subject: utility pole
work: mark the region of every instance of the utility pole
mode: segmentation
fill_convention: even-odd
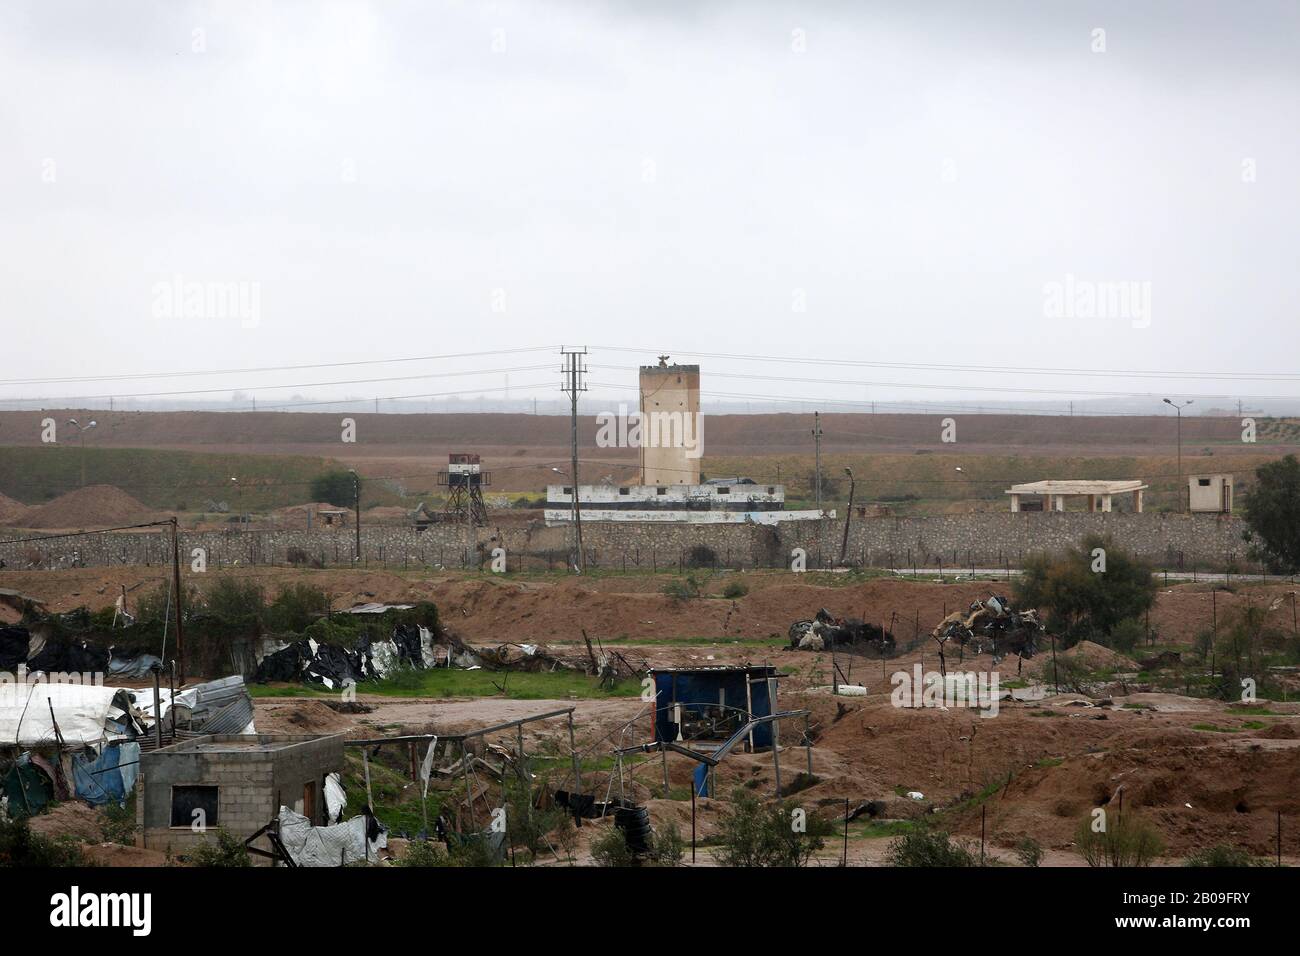
[[[851,468],[846,467],[845,471],[850,480],[850,491],[845,519],[845,523],[839,564],[844,565],[846,558],[848,540],[853,506],[855,486],[855,479]]]
[[[814,412],[814,427],[812,432],[815,439],[815,474],[814,478],[816,502],[817,509],[820,515],[822,509],[822,488],[821,465],[821,443],[822,431],[819,418],[819,412]]]
[[[571,403],[571,464],[570,477],[572,482],[571,497],[571,518],[574,531],[575,559],[572,563],[574,569],[580,572],[586,568],[581,529],[581,511],[579,497],[578,438],[578,397],[586,388],[583,378],[587,370],[582,358],[588,353],[586,347],[576,348],[562,348],[564,383],[561,389],[569,394]]]
[[[171,528],[173,559],[173,582],[176,638],[178,681],[183,685],[185,681],[185,665],[183,623],[183,607],[178,538],[178,519],[174,516],[170,520]],[[155,709],[155,719],[161,726],[161,713]]]
[[[1184,503],[1186,492],[1184,485],[1181,461],[1181,410],[1193,403],[1195,400],[1188,400],[1180,404],[1164,397],[1163,402],[1175,408],[1177,415],[1177,459],[1179,508],[1180,512],[1185,510]]]
[[[360,500],[360,480],[355,470],[349,469],[350,474],[352,474],[354,481],[355,536],[355,558],[358,566],[360,566],[362,553],[361,547],[361,523]]]

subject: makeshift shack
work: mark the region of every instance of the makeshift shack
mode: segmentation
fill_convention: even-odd
[[[242,842],[279,818],[282,806],[289,808],[314,825],[325,825],[329,819],[325,796],[328,776],[344,768],[342,735],[206,735],[141,754],[137,805],[138,845],[181,854],[214,835],[221,826]],[[269,853],[273,848],[270,839],[265,837],[252,845]]]
[[[653,668],[649,670],[656,691],[655,740],[662,742],[678,741],[693,744],[722,743],[751,719],[769,716],[776,712],[776,667],[769,665],[720,666]],[[754,728],[746,742],[750,749],[771,748],[773,738],[772,725],[768,723]]]

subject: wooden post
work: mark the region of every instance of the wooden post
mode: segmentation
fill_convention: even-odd
[[[779,757],[779,719],[773,719],[771,723],[772,729],[772,742],[775,778],[775,794],[778,799],[781,795],[781,781]],[[769,677],[769,706],[772,712],[776,712],[776,698],[775,679]]]
[[[663,775],[663,789],[664,799],[669,799],[670,786],[669,785],[669,776],[667,760],[667,748],[661,744],[662,771]]]
[[[582,793],[581,764],[576,748],[572,710],[568,715],[568,731],[569,735],[573,770],[575,778],[575,793]]]
[[[844,814],[843,837],[842,865],[847,867],[848,832],[849,814],[849,799],[845,798]]]
[[[529,781],[523,737],[523,723],[516,725],[517,735],[518,766],[518,770],[521,781],[527,785]]]
[[[987,804],[981,804],[981,833],[980,856],[980,865],[985,866],[985,843],[986,821],[986,814]]]
[[[152,670],[154,681],[154,717],[156,736],[156,744],[158,748],[163,747],[161,710],[160,699],[160,668],[156,665]],[[51,703],[51,715],[53,720],[53,712]]]
[[[368,755],[366,750],[363,746],[362,751],[364,774],[366,786],[367,800],[367,805],[373,809],[373,801],[370,770],[369,771]]]
[[[178,526],[177,519],[174,515],[171,519],[171,529],[173,560],[173,581],[176,640],[179,681],[183,686],[185,682],[185,666],[183,620],[183,597],[181,583],[178,536]],[[159,716],[156,712],[155,717]]]
[[[476,826],[474,815],[473,798],[469,773],[469,752],[466,745],[467,741],[461,740],[462,754],[463,775],[465,784],[466,792],[467,805],[471,826]],[[369,779],[367,766],[367,781]]]
[[[691,845],[692,863],[696,863],[696,788],[694,782],[694,776],[692,772],[690,789],[691,793]]]
[[[813,774],[813,767],[812,744],[809,727],[809,717],[805,714],[804,721],[804,731],[807,755],[807,772],[811,782]]]

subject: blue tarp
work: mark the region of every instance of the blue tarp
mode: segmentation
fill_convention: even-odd
[[[133,790],[137,776],[140,750],[138,743],[124,742],[106,746],[95,761],[91,762],[80,756],[73,756],[73,766],[76,796],[95,806],[106,804],[111,800],[120,806],[125,803],[127,795]]]
[[[708,797],[708,773],[709,767],[703,763],[698,764],[693,773],[696,795],[700,797]]]

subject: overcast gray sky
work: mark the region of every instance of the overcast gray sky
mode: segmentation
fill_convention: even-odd
[[[706,391],[860,399],[1036,398],[904,386],[925,385],[1300,396],[1297,276],[1300,190],[1300,6],[1296,2],[480,3],[7,1],[0,8],[0,302],[4,380],[323,363],[575,343],[591,345],[592,381],[632,384],[632,367],[658,351],[724,353],[975,366],[970,370],[834,368],[702,358]],[[397,365],[117,383],[0,385],[3,398],[302,383],[508,368],[513,395],[554,396],[556,356],[540,352]],[[506,372],[257,393],[267,403],[290,396],[395,395],[500,387]],[[1292,381],[1157,380],[982,372],[988,366],[1292,374]],[[247,311],[221,315],[220,290],[237,289]],[[788,376],[790,381],[723,379],[719,373]],[[817,375],[863,384],[809,385]]]

